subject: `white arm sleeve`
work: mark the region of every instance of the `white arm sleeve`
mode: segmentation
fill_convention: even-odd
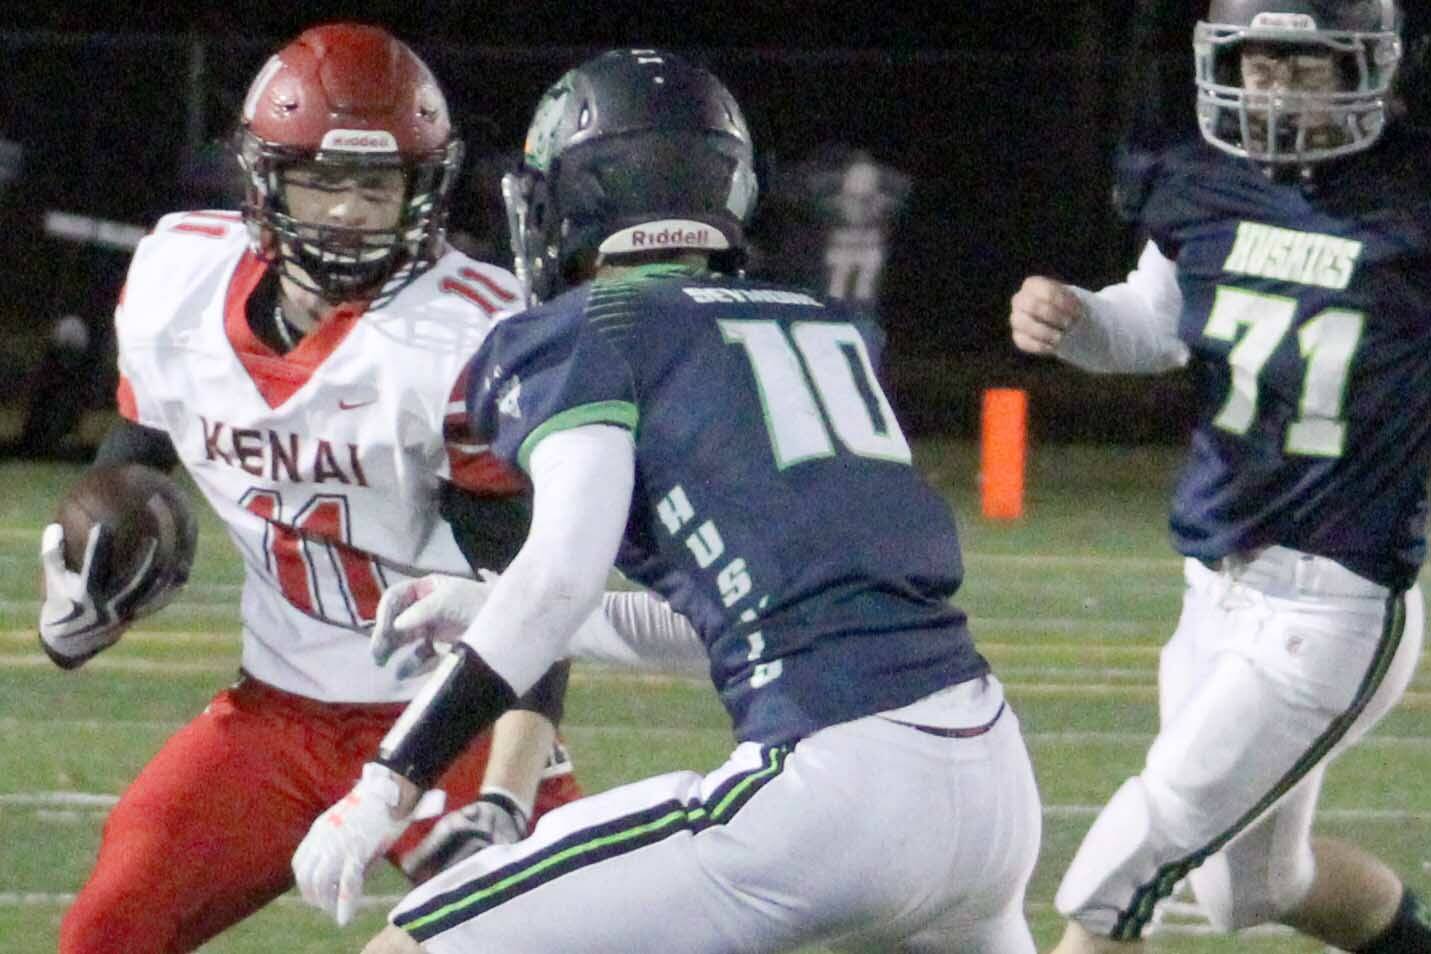
[[[1084,315],[1070,327],[1057,348],[1057,357],[1087,371],[1115,373],[1156,373],[1183,366],[1188,358],[1188,350],[1177,334],[1177,325],[1182,306],[1182,294],[1177,282],[1176,266],[1150,240],[1145,246],[1137,266],[1124,283],[1109,286],[1095,293],[1074,286],[1073,291],[1084,305]]]
[[[708,655],[702,642],[688,619],[672,609],[668,603],[648,591],[610,591],[603,597],[602,610],[589,618],[572,638],[567,650],[573,659],[680,675],[705,675],[709,669]]]
[[[553,663],[568,654],[568,643],[580,624],[597,609],[628,518],[634,479],[634,447],[630,431],[610,425],[588,425],[553,433],[540,441],[528,459],[534,494],[531,526],[525,542],[462,637],[519,695],[526,692]]]

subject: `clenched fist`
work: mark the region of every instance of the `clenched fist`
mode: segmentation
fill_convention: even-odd
[[[1010,323],[1013,342],[1021,350],[1030,354],[1045,355],[1053,354],[1069,328],[1084,315],[1084,309],[1081,301],[1068,286],[1053,279],[1040,276],[1027,277],[1018,292],[1011,299]]]

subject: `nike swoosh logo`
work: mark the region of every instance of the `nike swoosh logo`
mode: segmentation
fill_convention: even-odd
[[[338,404],[340,410],[350,410],[370,405],[376,403],[377,399],[363,401],[351,402],[341,399]]]

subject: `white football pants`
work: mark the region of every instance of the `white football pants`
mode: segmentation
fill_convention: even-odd
[[[1025,887],[1037,856],[1041,818],[1034,777],[1014,713],[1003,704],[1001,686],[991,677],[956,686],[902,709],[829,727],[784,750],[742,743],[723,766],[708,775],[677,771],[584,798],[545,815],[528,840],[483,851],[416,889],[401,902],[390,918],[435,954],[479,951],[610,954],[724,954],[783,951],[820,941],[839,950],[1032,954],[1035,948],[1022,911]],[[943,737],[892,720],[906,718],[921,725],[990,727],[974,737]]]
[[[1354,574],[1331,560],[1272,546],[1246,559],[1229,558],[1215,571],[1192,559],[1185,563],[1186,588],[1179,626],[1162,652],[1159,677],[1161,727],[1141,773],[1120,787],[1085,837],[1056,894],[1056,909],[1097,934],[1127,940],[1139,937],[1155,906],[1186,875],[1215,927],[1230,930],[1275,920],[1298,905],[1310,888],[1314,872],[1309,834],[1326,763],[1365,735],[1401,698],[1414,673],[1423,639],[1423,602],[1417,587],[1401,596]]]

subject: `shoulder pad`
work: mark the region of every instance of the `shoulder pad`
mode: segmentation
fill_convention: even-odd
[[[165,215],[139,244],[130,263],[117,312],[117,329],[127,337],[158,334],[183,310],[178,301],[191,290],[207,282],[223,281],[248,246],[246,230],[237,213],[215,212],[183,212]],[[185,320],[197,320],[197,316],[185,314]]]
[[[1115,172],[1112,198],[1116,213],[1127,222],[1138,222],[1159,170],[1160,151],[1125,143],[1119,144],[1115,158]]]
[[[160,272],[170,274],[198,267],[197,263],[226,260],[235,244],[246,248],[248,243],[247,231],[237,212],[200,211],[171,213],[163,216],[137,247],[130,271],[131,276],[148,274],[149,268],[158,268]]]
[[[1413,222],[1423,229],[1431,228],[1431,163],[1426,162],[1431,153],[1431,133],[1405,125],[1397,125],[1388,130],[1384,138],[1369,153],[1345,159],[1346,166],[1317,193],[1318,201],[1325,210],[1337,215],[1378,218],[1387,221]]]
[[[131,281],[135,276],[148,274],[150,268],[157,267],[161,273],[171,273],[177,269],[187,271],[193,263],[227,257],[228,247],[237,244],[247,248],[247,231],[237,212],[179,212],[168,214],[159,219],[152,231],[138,244],[130,269]]]
[[[475,306],[488,316],[496,316],[522,307],[522,292],[520,284],[512,273],[500,267],[475,260],[456,252],[450,252],[440,260],[433,270],[436,282],[435,291],[440,296],[450,295]]]
[[[245,234],[245,229],[240,213],[221,210],[202,210],[171,213],[164,216],[157,223],[152,234],[156,236],[165,235],[213,239],[222,239]]]
[[[1174,257],[1182,236],[1188,227],[1209,217],[1232,213],[1246,216],[1259,200],[1259,189],[1249,187],[1237,168],[1228,164],[1227,158],[1203,142],[1199,136],[1161,148],[1120,147],[1114,201],[1121,216],[1155,241],[1163,254]],[[1237,188],[1225,188],[1230,176],[1239,184]]]

